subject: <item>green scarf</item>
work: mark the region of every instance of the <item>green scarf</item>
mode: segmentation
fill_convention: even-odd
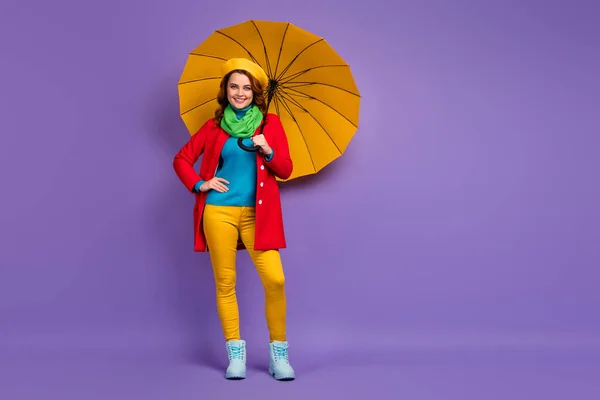
[[[235,112],[229,104],[225,109],[223,117],[220,125],[230,136],[237,138],[248,138],[252,136],[260,124],[263,118],[263,116],[259,108],[255,104],[250,108],[241,119],[237,119]]]

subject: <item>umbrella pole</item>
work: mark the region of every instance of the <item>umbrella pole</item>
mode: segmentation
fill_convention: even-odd
[[[275,92],[276,82],[272,80],[269,85],[269,88],[267,96],[268,99],[267,104],[267,114],[270,107],[270,104]],[[245,151],[254,152],[258,151],[259,147],[255,146],[246,146],[243,142],[243,138],[238,138],[237,142],[239,147]],[[264,121],[261,125],[261,129],[259,134],[263,134],[266,123],[266,116]]]

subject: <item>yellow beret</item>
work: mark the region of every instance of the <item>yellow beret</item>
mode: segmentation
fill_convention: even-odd
[[[245,58],[231,58],[224,63],[222,67],[222,78],[230,72],[236,70],[243,70],[248,72],[260,82],[264,90],[266,90],[268,85],[269,81],[268,77],[264,70],[257,64]]]

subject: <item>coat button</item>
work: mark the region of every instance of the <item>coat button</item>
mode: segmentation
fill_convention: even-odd
[[[260,187],[263,187],[264,186],[264,182],[261,182],[260,185]]]
[[[264,165],[261,165],[260,168],[262,170],[264,170]]]
[[[262,200],[259,200],[258,203],[259,205],[262,204]]]

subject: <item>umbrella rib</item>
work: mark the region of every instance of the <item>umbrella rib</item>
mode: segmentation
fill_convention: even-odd
[[[282,106],[288,113],[296,125],[305,145],[305,147],[309,155],[310,160],[313,167],[313,171],[316,171],[316,167],[309,147],[307,143],[306,139],[298,122],[291,111],[290,107],[289,106],[283,98],[275,97],[276,102],[281,102]]]
[[[221,79],[221,77],[210,77],[208,78],[203,78],[186,81],[180,82],[179,81],[178,85],[182,85],[197,82],[209,80],[212,80]]]
[[[281,42],[278,55],[274,73],[274,75],[272,76],[276,77],[277,76],[277,72],[279,65],[279,64],[281,57],[283,47],[287,33],[290,23],[288,22],[285,29]]]
[[[193,111],[193,110],[211,103],[213,101],[217,99],[215,96],[214,98],[213,98],[195,106],[185,111],[180,114],[182,116],[187,113]]]
[[[277,115],[281,115],[281,113],[279,107],[278,102],[276,97],[274,97],[273,100]]]
[[[325,86],[341,90],[348,93],[361,98],[360,94],[352,92],[352,91],[345,89],[339,86],[320,82],[292,82],[292,83],[288,83],[281,86],[285,89],[292,89],[294,88],[307,86],[318,85]],[[290,86],[291,84],[295,85],[294,86]]]
[[[297,72],[289,76],[284,80],[280,82],[281,84],[288,83],[294,79],[313,70],[322,68],[339,67],[346,67],[344,68],[350,67],[346,64],[335,64],[331,65],[322,65],[309,68],[302,71]]]
[[[297,54],[277,77],[276,80],[280,80],[283,76],[296,61],[305,51],[314,45],[323,41],[325,40],[321,37],[320,39],[312,43],[307,46]]]
[[[309,111],[294,99],[290,97],[289,97],[289,101],[308,114],[321,128],[325,133],[341,155],[342,153],[341,149],[338,146],[331,136],[322,124],[314,117],[310,111]],[[281,93],[281,97],[285,102],[285,96],[289,96],[287,93],[283,91]]]
[[[192,56],[204,57],[217,59],[226,61],[227,59],[222,57],[205,54],[199,53],[193,53],[193,52],[189,54]]]
[[[332,106],[325,102],[313,96],[308,95],[302,92],[296,90],[292,88],[286,88],[289,90],[298,93],[298,94],[294,96],[306,98],[308,99],[317,101],[328,107],[335,112],[345,119],[356,128],[358,128],[358,127],[355,123],[351,121],[343,114]],[[290,97],[293,94],[289,93]]]
[[[251,21],[257,32],[263,46],[263,48],[265,56],[267,73],[269,77],[273,76],[270,67],[269,57],[267,51],[266,45],[258,28],[255,22],[256,21]]]
[[[273,97],[273,102],[274,102],[277,114],[280,115],[281,113],[279,108],[278,101],[277,93],[279,90],[279,86],[278,88],[277,86],[275,95]]]
[[[215,32],[222,35],[227,38],[231,40],[237,44],[245,50],[248,54],[248,55],[252,60],[254,62],[258,64],[260,64],[258,62],[247,48],[238,41],[232,37],[220,31],[221,30],[216,30]]]

